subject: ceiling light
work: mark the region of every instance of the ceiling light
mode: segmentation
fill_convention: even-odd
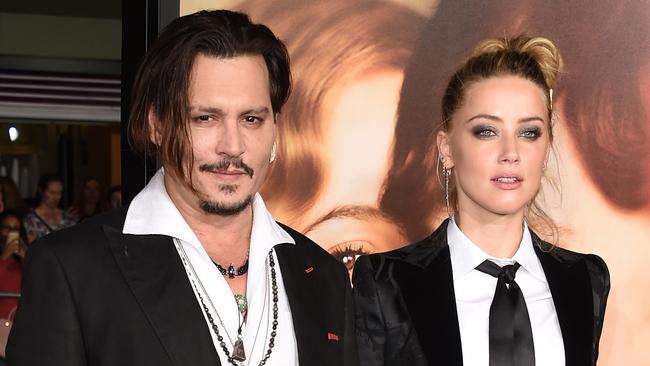
[[[19,133],[18,129],[14,126],[12,126],[8,128],[9,138],[11,142],[15,142],[19,137]]]

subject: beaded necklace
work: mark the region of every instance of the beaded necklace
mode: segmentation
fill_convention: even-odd
[[[173,240],[180,255],[191,283],[196,293],[200,303],[220,346],[227,358],[228,362],[235,366],[240,366],[239,362],[242,362],[246,360],[241,333],[243,322],[239,323],[237,340],[233,343],[222,320],[207,293],[188,258],[182,245],[178,239]],[[262,359],[259,364],[261,366],[265,365],[270,356],[275,345],[275,338],[277,334],[278,320],[278,290],[275,267],[275,263],[273,255],[273,249],[268,253],[268,260],[271,277],[272,301],[273,301],[271,331],[267,349]],[[201,292],[205,294],[217,317],[220,324],[226,333],[228,339],[233,347],[232,356],[228,349],[223,337],[220,333],[219,328],[215,323],[212,315],[201,294]],[[202,291],[200,292],[193,278],[196,278],[201,286]]]
[[[226,276],[226,275],[230,278],[235,278],[236,276],[240,276],[246,273],[247,273],[249,261],[248,256],[240,268],[235,268],[233,263],[230,264],[228,268],[225,268],[216,262],[213,261],[213,262],[222,275]]]

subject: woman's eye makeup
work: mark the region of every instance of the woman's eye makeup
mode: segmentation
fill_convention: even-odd
[[[498,131],[495,127],[487,125],[475,125],[471,130],[472,135],[478,138],[490,138],[498,135]],[[518,136],[534,141],[535,140],[542,136],[542,129],[536,126],[534,127],[526,127],[520,128],[517,132]]]
[[[354,267],[355,263],[359,256],[366,254],[370,254],[370,252],[366,250],[364,245],[365,241],[356,240],[354,241],[349,241],[340,243],[332,247],[328,250],[331,255],[336,259],[345,265],[350,272]]]
[[[542,136],[542,132],[541,128],[537,127],[527,127],[521,129],[519,135],[527,139],[532,140],[536,140],[540,137]]]
[[[475,125],[471,130],[472,134],[476,137],[479,138],[487,138],[498,135],[496,130],[493,126],[485,125]]]

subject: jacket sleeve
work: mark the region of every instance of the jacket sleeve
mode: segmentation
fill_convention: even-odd
[[[593,352],[592,364],[596,365],[599,352],[599,343],[603,327],[606,305],[610,289],[610,276],[607,266],[602,258],[596,255],[588,255],[586,263],[592,287],[594,319]]]
[[[52,248],[47,244],[47,239],[35,242],[30,246],[23,271],[23,278],[20,301],[7,346],[7,360],[9,365],[20,366],[53,365],[80,366],[87,365],[79,322],[71,289],[64,269]]]

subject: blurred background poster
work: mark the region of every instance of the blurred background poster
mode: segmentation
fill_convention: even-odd
[[[544,207],[560,228],[559,245],[576,251],[596,253],[604,258],[610,268],[612,285],[598,365],[650,365],[650,276],[645,266],[650,260],[650,0],[592,1],[582,0],[556,1],[534,0],[510,1],[428,0],[412,1],[340,0],[317,1],[293,0],[246,0],[242,1],[180,0],[181,16],[201,9],[227,8],[248,12],[254,21],[266,24],[287,44],[292,60],[294,91],[278,122],[278,157],[273,165],[262,193],[275,218],[303,232],[352,269],[357,255],[394,249],[428,235],[446,216],[442,188],[436,176],[433,137],[439,124],[441,95],[449,77],[478,42],[484,38],[525,32],[545,36],[557,42],[564,56],[566,71],[554,92],[555,122],[554,152],[543,189]]]

